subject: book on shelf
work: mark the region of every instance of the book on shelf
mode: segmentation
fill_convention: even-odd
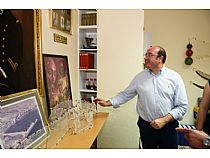
[[[97,14],[95,13],[84,13],[86,14],[82,14],[81,17],[81,24],[82,26],[95,25],[97,24]]]
[[[91,54],[82,52],[81,54],[80,52],[80,56],[79,59],[80,57],[80,61],[79,65],[80,69],[94,69],[94,54]]]

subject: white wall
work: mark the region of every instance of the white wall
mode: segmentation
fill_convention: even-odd
[[[98,57],[98,92],[98,96],[105,99],[108,99],[126,88],[130,82],[137,73],[142,70],[143,44],[143,34],[144,14],[143,10],[122,10],[99,10],[99,21],[98,44],[99,48]],[[103,108],[105,107],[99,107],[99,111],[105,111],[109,112],[109,116],[106,122],[104,127],[98,137],[98,148],[138,148],[138,143],[139,133],[138,128],[136,123],[138,118],[135,107],[136,102],[136,98],[130,101],[122,106],[122,107],[115,110],[111,107]]]
[[[187,112],[183,119],[182,123],[194,124],[193,113],[193,107],[196,105],[197,97],[202,96],[202,90],[198,88],[191,84],[191,81],[195,82],[199,84],[204,85],[207,81],[199,77],[193,70],[193,68],[198,69],[210,74],[210,37],[210,30],[209,32],[210,24],[210,10],[145,10],[145,25],[144,27],[145,31],[151,33],[152,37],[152,46],[157,44],[163,46],[166,50],[168,55],[166,63],[166,66],[180,73],[183,78],[186,87],[189,103],[189,107]],[[186,50],[186,46],[189,42],[189,38],[193,45],[193,49],[194,53],[192,57],[195,62],[190,66],[185,65],[184,61],[186,57],[185,53],[187,49]],[[195,58],[199,56],[201,58]]]
[[[52,54],[63,55],[68,56],[69,67],[71,84],[73,100],[78,99],[78,64],[77,45],[77,10],[72,10],[72,24],[73,29],[72,31],[72,35],[63,32],[55,29],[49,28],[49,10],[45,9],[47,10],[42,10],[42,52],[48,54]],[[53,36],[54,33],[67,37],[67,44],[63,44],[55,42],[54,43]]]

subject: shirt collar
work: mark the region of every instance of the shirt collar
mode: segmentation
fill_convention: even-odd
[[[152,73],[150,69],[149,70],[150,74],[155,75],[153,76],[157,76],[163,74],[164,70],[165,72],[165,67],[164,65],[156,75]]]

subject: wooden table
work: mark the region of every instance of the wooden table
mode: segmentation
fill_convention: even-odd
[[[85,131],[81,133],[75,135],[67,133],[59,142],[55,147],[52,148],[57,149],[87,149],[91,148],[91,147],[93,143],[103,126],[109,114],[104,112],[98,112],[94,117],[93,122],[93,126],[92,128]]]

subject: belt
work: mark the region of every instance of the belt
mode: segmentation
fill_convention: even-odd
[[[146,123],[150,124],[151,122],[146,121],[139,116],[139,120],[145,123]]]
[[[178,121],[176,120],[173,121],[166,124],[167,125],[173,125],[174,124],[178,126]],[[151,122],[146,121],[139,116],[139,121],[142,121],[143,123],[150,124]]]

